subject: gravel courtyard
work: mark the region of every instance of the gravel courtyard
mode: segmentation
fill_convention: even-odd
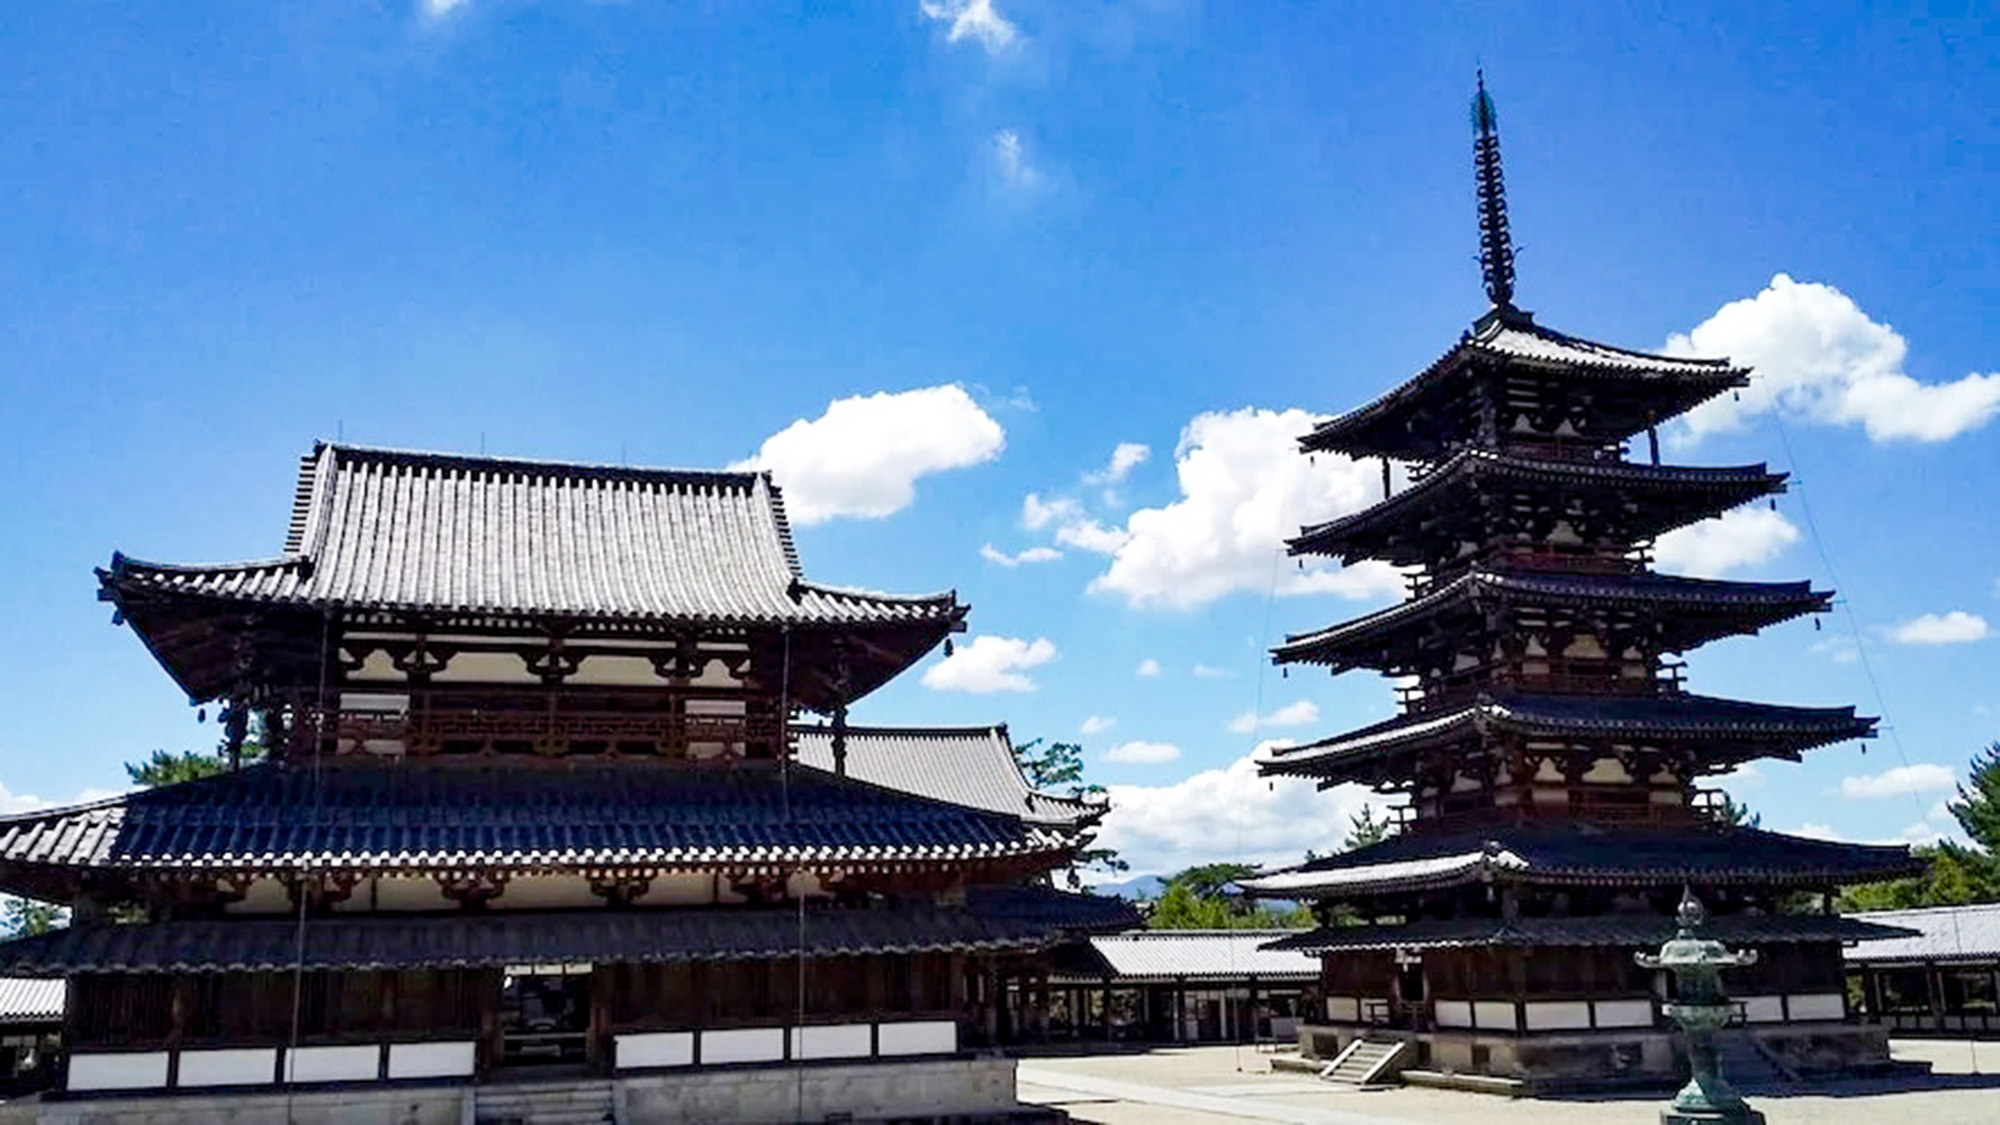
[[[1024,1058],[1019,1069],[1021,1100],[1064,1108],[1078,1121],[1122,1125],[1175,1125],[1186,1122],[1258,1120],[1313,1125],[1528,1125],[1584,1125],[1655,1122],[1662,1098],[1651,1096],[1602,1099],[1508,1099],[1484,1095],[1406,1088],[1361,1091],[1330,1086],[1302,1075],[1270,1072],[1270,1055],[1250,1047],[1160,1049],[1143,1053]],[[1751,1091],[1751,1099],[1773,1125],[1835,1125],[1908,1121],[1931,1125],[1989,1125],[2000,1120],[2000,1043],[1907,1040],[1894,1043],[1897,1058],[1933,1062],[1931,1079],[1853,1082],[1810,1093],[1781,1089]]]

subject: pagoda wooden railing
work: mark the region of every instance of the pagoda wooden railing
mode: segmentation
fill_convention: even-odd
[[[1503,436],[1499,444],[1500,452],[1509,455],[1535,459],[1598,463],[1613,463],[1626,460],[1628,450],[1623,442],[1609,445],[1598,442],[1550,438],[1522,439]]]
[[[601,745],[608,750],[634,744],[649,744],[661,752],[677,751],[695,743],[762,743],[775,745],[785,733],[776,717],[687,715],[670,712],[445,712],[416,716],[404,713],[342,711],[334,727],[342,744],[356,745],[367,742],[399,742],[411,754],[448,750],[486,752],[521,743],[543,753],[560,753],[577,744]]]
[[[1403,686],[1396,689],[1403,708],[1410,713],[1429,713],[1468,705],[1482,695],[1499,689],[1541,693],[1633,697],[1668,696],[1680,693],[1684,684],[1676,669],[1665,676],[1630,677],[1591,672],[1552,671],[1545,673],[1526,673],[1487,665],[1443,684]]]

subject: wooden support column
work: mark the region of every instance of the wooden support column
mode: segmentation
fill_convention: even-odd
[[[585,1047],[585,1066],[593,1073],[608,1075],[612,1073],[614,1060],[610,1033],[613,996],[612,965],[592,965],[589,987],[589,1018]]]
[[[1105,977],[1102,986],[1102,998],[1100,1018],[1102,1037],[1107,1043],[1112,1039],[1112,995],[1111,978]]]

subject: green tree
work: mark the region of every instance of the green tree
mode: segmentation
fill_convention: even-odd
[[[1947,807],[1971,841],[1991,855],[2000,855],[2000,742],[1994,742],[1970,760],[1967,780],[1957,787],[1957,800],[1948,803]]]
[[[11,896],[7,896],[4,916],[0,916],[0,935],[9,939],[41,935],[66,927],[69,922],[69,909],[56,904]]]
[[[153,788],[211,777],[229,771],[230,765],[225,745],[220,745],[212,751],[192,751],[172,752],[158,748],[144,761],[126,763],[125,767],[132,782],[142,787]],[[259,742],[245,742],[241,749],[240,761],[246,765],[264,756],[264,749]]]
[[[1350,829],[1341,846],[1340,851],[1351,851],[1382,842],[1394,832],[1394,823],[1386,813],[1378,819],[1372,805],[1364,805],[1362,809],[1350,817]]]
[[[1899,909],[1969,904],[2000,901],[2000,865],[1991,854],[1946,841],[1936,845],[1921,845],[1912,851],[1928,865],[1924,874],[1886,882],[1845,888],[1839,903],[1843,911]]]
[[[1037,738],[1014,746],[1015,759],[1031,789],[1044,792],[1066,792],[1067,796],[1079,799],[1103,794],[1105,787],[1084,781],[1083,747],[1078,743],[1045,742]],[[1080,889],[1087,874],[1117,874],[1129,871],[1129,864],[1114,849],[1087,846],[1078,850],[1065,873],[1065,880],[1072,889]]]
[[[1150,929],[1261,929],[1308,928],[1315,923],[1310,909],[1299,905],[1278,911],[1252,901],[1232,889],[1233,883],[1256,874],[1256,866],[1237,863],[1217,863],[1188,868],[1169,878],[1159,898],[1153,902],[1146,921]]]
[[[1716,814],[1723,823],[1733,827],[1756,829],[1761,828],[1761,814],[1752,812],[1746,804],[1738,803],[1726,792],[1721,794],[1722,802],[1716,809]]]

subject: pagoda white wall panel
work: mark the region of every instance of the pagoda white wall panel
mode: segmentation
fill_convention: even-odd
[[[784,1058],[785,1028],[750,1028],[706,1031],[701,1034],[701,1060],[704,1065],[749,1062],[779,1061]]]
[[[394,1079],[453,1077],[472,1077],[476,1068],[476,1044],[470,1041],[403,1044],[391,1044],[387,1078]]]
[[[618,1069],[637,1069],[690,1066],[694,1064],[695,1032],[653,1033],[623,1034],[614,1036],[614,1066]]]
[[[1757,996],[1739,998],[1747,1022],[1756,1023],[1782,1022],[1785,1018],[1783,998],[1779,996]]]
[[[1523,1014],[1525,1029],[1530,1031],[1587,1029],[1592,1026],[1590,1001],[1538,1001],[1525,1004]]]
[[[1476,1026],[1483,1030],[1516,1030],[1516,1011],[1514,1003],[1510,1001],[1486,1001],[1474,1000],[1473,1011]]]
[[[1596,1020],[1598,1027],[1652,1027],[1654,1023],[1653,1001],[1642,999],[1595,1001]]]
[[[186,1050],[180,1051],[177,1084],[180,1088],[243,1085],[269,1085],[275,1081],[279,1053],[276,1048],[247,1048],[241,1049]]]
[[[1472,1009],[1470,1001],[1460,1000],[1439,1000],[1434,1002],[1434,1019],[1439,1027],[1468,1028],[1472,1026]]]
[[[1335,1022],[1357,1022],[1359,1018],[1359,1000],[1351,997],[1330,997],[1326,1000],[1327,1018]]]
[[[887,1022],[879,1025],[877,1031],[877,1052],[884,1056],[955,1053],[958,1048],[956,1022],[948,1020]]]
[[[288,1050],[285,1064],[288,1080],[299,1082],[374,1081],[379,1075],[381,1049],[378,1044],[361,1045],[300,1047]]]
[[[167,1083],[169,1056],[165,1051],[147,1052],[75,1053],[69,1058],[67,1089],[79,1091],[94,1090],[129,1090],[163,1088]]]
[[[466,652],[453,655],[443,669],[433,674],[432,682],[451,683],[541,684],[540,677],[529,671],[524,660],[515,653]]]
[[[227,914],[291,914],[293,909],[288,890],[282,882],[276,879],[264,878],[250,881],[243,898],[225,903],[223,911]]]
[[[871,1024],[810,1026],[791,1029],[793,1057],[801,1059],[819,1059],[867,1057],[873,1053],[873,1033]]]
[[[1790,1019],[1794,1021],[1817,1020],[1842,1020],[1846,1018],[1845,997],[1837,993],[1823,994],[1796,994],[1788,997],[1786,1006]]]
[[[347,674],[346,678],[347,682],[402,682],[405,678],[404,674],[395,667],[394,660],[386,650],[377,649],[368,653],[359,668]]]

